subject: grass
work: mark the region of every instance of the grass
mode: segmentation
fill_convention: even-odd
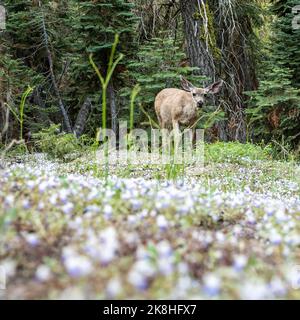
[[[249,143],[244,144],[233,142],[219,142],[215,143],[206,145],[205,156],[206,162],[219,162],[242,163],[245,161],[253,161],[257,160],[264,161],[272,159],[272,149],[270,145],[266,146],[262,146],[256,145]]]
[[[169,180],[164,167],[140,164],[124,175],[122,166],[111,166],[109,179],[94,174],[93,154],[88,152],[75,160],[66,163],[48,158],[40,154],[24,155],[21,162],[16,163],[11,159],[6,159],[6,166],[0,175],[0,225],[1,231],[0,262],[8,271],[7,290],[1,293],[3,298],[114,298],[175,298],[259,298],[300,299],[299,291],[295,289],[297,274],[295,267],[299,262],[300,196],[299,165],[294,162],[280,162],[271,159],[267,150],[256,145],[220,144],[206,146],[206,166],[195,174],[193,166],[185,166],[184,180]],[[217,151],[225,158],[225,163],[216,157]]]

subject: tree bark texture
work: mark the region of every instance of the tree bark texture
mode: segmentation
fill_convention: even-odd
[[[91,111],[92,110],[92,106],[90,98],[86,98],[77,116],[74,127],[74,132],[76,137],[79,138],[83,133],[88,119]]]
[[[117,130],[117,114],[116,99],[115,92],[113,84],[113,80],[111,80],[108,85],[107,91],[108,89],[108,95],[109,103],[111,114],[111,125],[112,129],[116,134]]]
[[[247,140],[246,132],[245,109],[246,107],[244,91],[249,91],[257,88],[257,80],[255,72],[255,67],[253,55],[250,49],[249,41],[252,31],[251,21],[247,15],[239,16],[235,13],[238,11],[235,7],[230,8],[219,0],[212,1],[202,0],[180,0],[180,5],[184,26],[186,42],[186,50],[191,66],[200,68],[199,74],[206,76],[211,81],[216,81],[219,77],[223,79],[225,84],[223,90],[221,104],[227,119],[225,123],[219,122],[215,128],[219,139],[224,140],[237,140],[243,142]],[[211,37],[208,42],[207,34],[212,32],[215,39],[215,48],[211,46]],[[233,15],[227,14],[230,9]],[[208,24],[208,19],[214,20]],[[208,28],[213,25],[213,31]],[[202,84],[207,86],[207,81]],[[217,99],[214,104],[219,104]],[[220,71],[222,68],[222,75]]]
[[[205,76],[209,79],[202,84],[207,86],[211,81],[215,81],[216,75],[214,61],[211,53],[209,49],[206,45],[205,41],[201,40],[201,28],[204,22],[202,19],[197,19],[195,18],[199,12],[199,4],[197,0],[180,0],[180,7],[182,14],[184,25],[187,55],[191,66],[197,67],[200,69],[198,73],[201,75]]]
[[[45,48],[47,52],[47,56],[49,65],[49,68],[51,79],[55,94],[58,100],[59,108],[63,117],[65,128],[68,133],[72,133],[72,127],[71,122],[63,102],[61,97],[57,83],[54,72],[53,61],[52,56],[49,45],[49,39],[46,27],[45,19],[43,13],[42,16],[42,29],[44,44]],[[41,7],[41,2],[39,2],[39,3]]]

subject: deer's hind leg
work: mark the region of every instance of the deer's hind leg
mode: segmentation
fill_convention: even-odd
[[[161,119],[161,125],[160,123],[161,128],[162,140],[162,149],[165,151],[163,152],[168,152],[170,144],[169,143],[169,131],[167,123]]]

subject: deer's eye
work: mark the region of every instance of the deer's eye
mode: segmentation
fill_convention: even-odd
[[[195,93],[193,93],[193,97],[196,97],[197,94]]]

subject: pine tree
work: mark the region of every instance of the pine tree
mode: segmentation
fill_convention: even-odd
[[[126,0],[115,0],[107,1],[99,0],[93,1],[87,0],[83,1],[73,0],[70,4],[71,9],[70,18],[68,22],[69,26],[72,31],[68,37],[67,41],[72,42],[70,50],[65,52],[66,57],[71,60],[70,72],[69,76],[71,80],[69,91],[66,93],[70,100],[75,97],[82,103],[86,96],[90,97],[96,107],[91,118],[90,124],[94,131],[99,126],[99,122],[101,111],[101,96],[99,80],[95,74],[89,63],[89,54],[93,53],[93,58],[102,73],[105,74],[108,61],[115,34],[119,34],[120,36],[118,51],[125,54],[125,61],[130,58],[135,50],[134,36],[134,32],[136,24],[136,18],[133,12],[133,4]],[[116,105],[115,87],[122,85],[119,75],[125,67],[120,66],[117,69],[110,84],[108,95],[111,107]],[[116,117],[116,114],[111,114],[111,118]],[[112,108],[112,113],[116,112]]]
[[[6,30],[1,33],[0,40],[0,92],[1,116],[3,123],[1,120],[0,132],[4,125],[7,108],[17,110],[18,105],[22,94],[28,85],[35,86],[43,82],[43,77],[38,67],[39,63],[35,59],[41,59],[37,49],[38,49],[40,42],[39,32],[36,29],[38,19],[36,7],[32,5],[32,1],[26,0],[16,2],[8,0],[3,3],[9,16],[6,25]],[[40,114],[35,108],[37,106],[29,106],[29,103],[25,107],[25,126],[29,126],[35,123]],[[18,126],[14,126],[17,120],[11,112],[9,118],[9,126],[6,134],[6,138],[14,138],[19,136],[18,130]]]
[[[250,93],[252,107],[247,110],[249,126],[253,129],[253,135],[255,139],[264,139],[267,141],[276,141],[276,143],[284,143],[291,147],[296,147],[300,140],[299,130],[300,116],[300,91],[299,89],[300,81],[299,55],[298,48],[300,41],[300,30],[293,30],[292,25],[292,7],[296,5],[298,1],[290,0],[277,1],[273,4],[271,13],[276,14],[276,18],[272,28],[272,34],[266,50],[265,57],[261,64],[263,71],[261,77],[260,85],[257,91]]]
[[[18,1],[6,0],[4,4],[8,13],[7,29],[0,38],[1,43],[0,69],[1,75],[0,86],[1,118],[5,118],[4,104],[9,102],[12,106],[17,107],[19,98],[28,84],[35,86],[35,91],[29,98],[25,108],[26,114],[26,128],[31,131],[37,131],[51,122],[63,123],[62,111],[64,110],[70,122],[70,128],[74,124],[78,125],[76,117],[83,105],[89,105],[90,99],[94,105],[99,106],[95,115],[91,119],[91,134],[95,131],[99,123],[101,108],[99,104],[100,86],[97,78],[89,62],[88,56],[92,52],[95,60],[104,74],[108,57],[115,33],[119,33],[121,41],[118,50],[124,52],[129,58],[133,51],[134,43],[133,38],[136,19],[132,10],[133,4],[127,0],[95,1],[64,0],[60,1],[40,1],[22,0]],[[123,70],[120,68],[116,73],[110,87],[114,93],[114,85],[121,85],[119,74]],[[12,128],[18,128],[16,120],[15,126],[11,125]]]
[[[294,29],[292,22],[295,15],[292,10],[294,7],[299,6],[299,0],[281,0],[279,1],[274,1],[273,10],[274,14],[278,17],[275,23],[274,28],[274,35],[272,43],[272,52],[276,60],[277,64],[287,68],[291,70],[292,81],[292,85],[295,87],[300,88],[300,57],[299,53],[300,33],[300,29]]]

